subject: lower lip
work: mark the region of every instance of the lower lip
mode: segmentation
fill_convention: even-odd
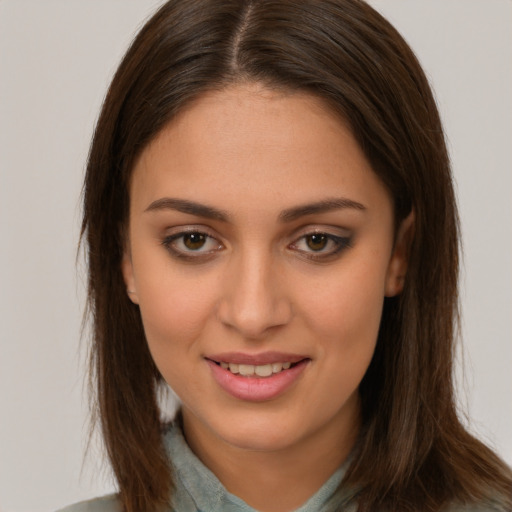
[[[246,377],[233,373],[210,360],[206,360],[210,367],[214,378],[222,389],[232,396],[238,399],[257,402],[270,400],[276,398],[285,392],[302,374],[310,360],[305,360],[301,361],[292,367],[268,377]]]

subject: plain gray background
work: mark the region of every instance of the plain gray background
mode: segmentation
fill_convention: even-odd
[[[149,0],[0,0],[0,477],[0,511],[46,512],[71,502],[107,492],[113,488],[107,471],[100,471],[101,452],[93,444],[90,458],[82,465],[86,428],[87,403],[83,389],[83,352],[78,346],[84,292],[83,271],[76,270],[75,259],[79,228],[81,179],[90,137],[109,79],[135,31],[161,1]],[[512,2],[508,0],[373,0],[373,4],[397,26],[415,50],[433,83],[447,132],[460,204],[466,260],[462,280],[463,333],[465,373],[458,371],[461,407],[469,413],[473,428],[512,464],[512,267],[512,153]]]

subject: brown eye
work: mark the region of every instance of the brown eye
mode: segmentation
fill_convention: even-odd
[[[197,232],[188,233],[183,235],[183,243],[186,248],[190,250],[198,250],[202,248],[205,244],[207,239],[207,235]]]
[[[300,256],[313,261],[324,262],[335,260],[343,251],[351,246],[351,237],[338,236],[331,233],[321,232],[312,232],[303,235],[294,242],[288,246]]]
[[[216,253],[223,249],[223,246],[216,238],[204,232],[191,230],[170,235],[162,240],[162,245],[170,252],[172,256],[190,261],[200,262],[211,257]]]
[[[312,234],[305,237],[307,247],[313,251],[319,251],[324,250],[327,245],[329,238],[324,234]]]

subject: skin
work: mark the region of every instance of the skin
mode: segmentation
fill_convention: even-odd
[[[361,422],[358,387],[371,360],[376,342],[384,298],[399,293],[406,269],[408,244],[412,235],[413,217],[405,220],[395,238],[391,197],[371,168],[347,126],[318,99],[310,95],[271,90],[257,84],[244,84],[205,94],[178,115],[143,152],[135,166],[131,184],[130,218],[123,273],[131,301],[139,305],[151,355],[164,378],[182,400],[185,436],[191,448],[229,490],[258,510],[269,512],[296,509],[312,495],[345,460],[353,446]],[[213,354],[236,351],[254,356],[270,350],[307,357],[302,372],[285,391],[269,400],[253,401],[234,397],[219,386],[206,359]],[[283,219],[282,211],[335,198],[352,201],[348,206],[301,214]],[[179,212],[162,197],[190,201],[222,211],[226,219],[210,218],[199,212]],[[194,231],[192,243],[190,235],[179,237],[184,230]],[[199,232],[207,235],[194,245]]]

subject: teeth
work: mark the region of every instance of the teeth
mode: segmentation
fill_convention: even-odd
[[[255,375],[259,377],[268,377],[272,375],[288,369],[292,366],[290,362],[283,362],[261,365],[254,365],[220,362],[220,366],[224,369],[229,369],[230,372],[234,374],[239,374],[246,377]]]
[[[273,369],[271,363],[266,365],[255,366],[255,374],[259,376],[260,377],[267,377],[273,374]]]
[[[245,376],[250,376],[254,375],[255,371],[255,367],[254,365],[250,365],[240,364],[239,367],[239,371],[240,375]]]
[[[273,363],[272,366],[272,371],[273,373],[277,373],[280,372],[283,368],[283,363]]]

